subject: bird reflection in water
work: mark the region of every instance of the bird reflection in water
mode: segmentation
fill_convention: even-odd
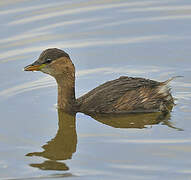
[[[70,169],[64,162],[59,162],[64,160],[71,159],[74,152],[76,152],[77,143],[76,122],[76,114],[71,115],[63,111],[58,109],[58,130],[56,136],[41,147],[45,150],[42,152],[35,152],[29,153],[25,156],[39,156],[48,159],[42,163],[36,164],[30,164],[30,166],[38,168],[42,170],[50,170],[65,171]],[[160,124],[165,125],[171,128],[178,130],[183,130],[175,127],[170,121],[170,113],[165,114],[161,113],[140,113],[138,114],[128,114],[114,115],[110,114],[106,115],[102,114],[102,115],[98,114],[90,115],[94,119],[99,122],[115,128],[137,128],[141,129],[149,126]]]
[[[150,126],[160,124],[165,125],[171,128],[173,128],[177,130],[182,130],[182,129],[175,127],[170,120],[171,116],[169,111],[169,113],[162,113],[158,112],[160,113],[138,113],[120,114],[98,114],[90,115],[91,117],[97,121],[112,127],[117,128],[137,128],[141,129],[146,128],[150,125]]]
[[[74,152],[75,154],[76,150],[77,143],[76,124],[76,116],[74,113],[73,115],[65,113],[64,111],[60,110],[58,110],[58,121],[59,119],[58,126],[58,130],[56,136],[41,147],[45,150],[42,152],[37,152],[29,153],[25,156],[38,156],[46,158],[47,160],[40,164],[30,164],[30,166],[40,168],[38,169],[47,170],[60,170],[64,171],[69,169],[66,164],[62,162],[57,162],[63,160],[71,159]]]

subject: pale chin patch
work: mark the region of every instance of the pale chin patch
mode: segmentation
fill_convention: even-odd
[[[52,75],[51,70],[46,66],[42,68],[41,69],[40,71],[47,74]]]

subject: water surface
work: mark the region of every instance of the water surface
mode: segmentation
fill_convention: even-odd
[[[189,0],[139,0],[135,1],[117,0],[91,0],[69,1],[57,0],[53,1],[27,0],[7,0],[0,2],[0,73],[0,107],[1,111],[0,142],[0,179],[62,179],[66,177],[70,179],[139,179],[191,179],[191,163],[189,158],[191,153],[191,135],[190,131],[191,123],[191,81],[191,63],[190,59],[191,45],[191,4]],[[70,116],[61,112],[57,112],[56,105],[57,91],[54,79],[40,72],[32,73],[22,71],[23,67],[34,61],[44,48],[56,47],[63,49],[70,54],[77,70],[76,91],[77,97],[108,80],[114,79],[122,75],[142,77],[163,81],[173,76],[181,75],[185,78],[177,79],[171,83],[173,96],[177,98],[175,107],[169,116],[160,118],[156,115],[146,115],[139,117],[120,117],[108,120],[100,117],[92,117],[79,113],[75,116]]]

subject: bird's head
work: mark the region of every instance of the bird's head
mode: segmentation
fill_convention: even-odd
[[[74,70],[74,66],[68,54],[62,50],[61,49],[53,48],[49,48],[51,49],[47,49],[42,52],[39,57],[35,62],[29,65],[24,68],[25,71],[40,71],[50,75],[54,77],[61,75],[66,75],[69,73],[71,74]]]

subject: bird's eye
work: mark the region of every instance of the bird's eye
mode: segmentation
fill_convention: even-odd
[[[50,63],[52,60],[48,58],[47,60],[46,58],[46,63]]]

